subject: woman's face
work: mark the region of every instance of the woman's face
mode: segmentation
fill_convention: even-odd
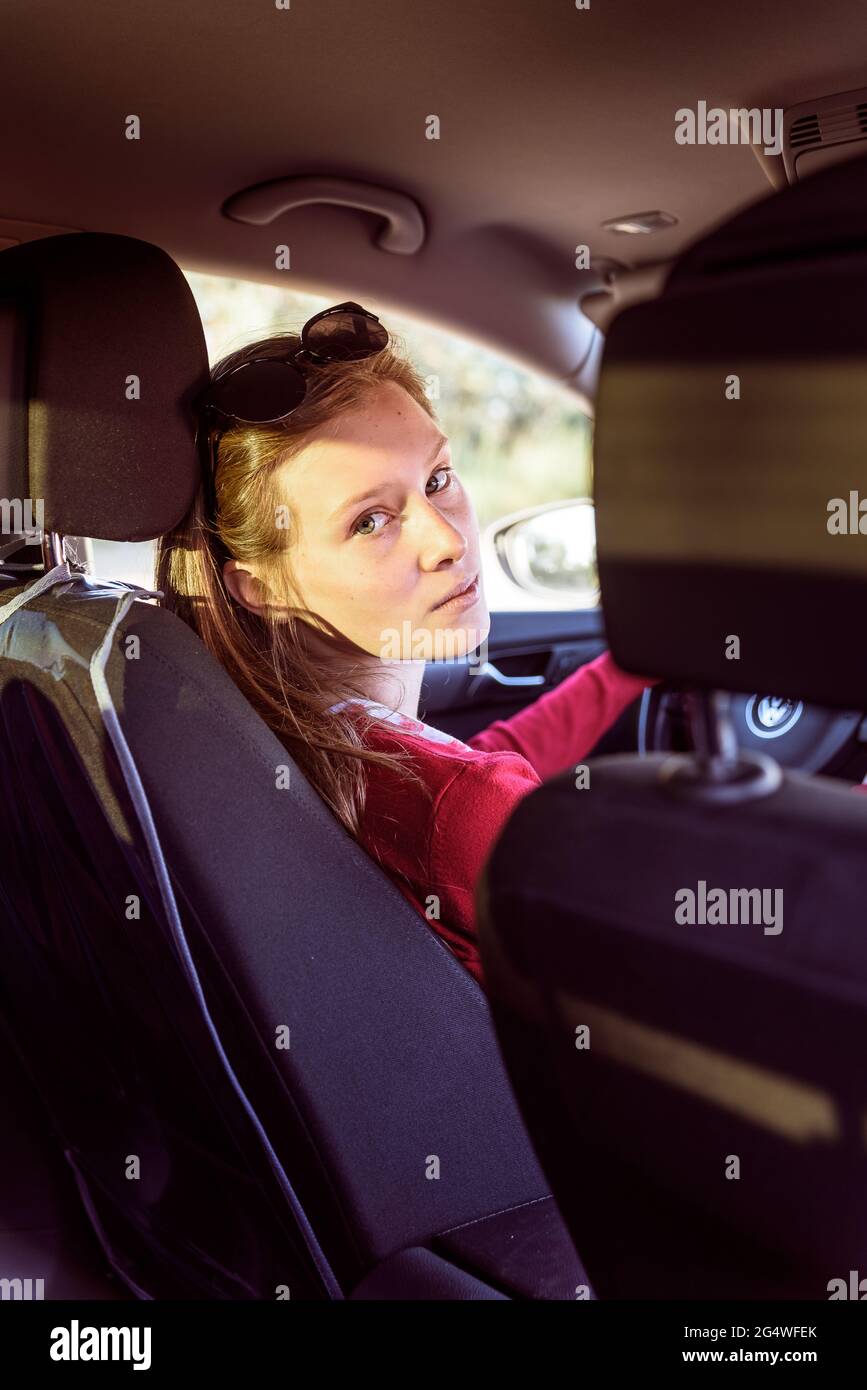
[[[287,503],[293,529],[292,563],[299,591],[299,605],[326,619],[358,648],[383,660],[437,660],[461,657],[481,645],[491,625],[482,587],[478,525],[472,503],[452,467],[448,442],[430,416],[396,383],[384,382],[356,409],[319,430],[275,475],[279,498]],[[438,606],[453,590],[476,577],[478,585],[465,601]]]

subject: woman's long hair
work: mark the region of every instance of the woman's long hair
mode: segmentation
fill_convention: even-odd
[[[219,436],[214,516],[207,515],[207,493],[202,480],[187,517],[157,542],[156,574],[164,605],[192,628],[285,747],[330,809],[352,835],[358,836],[366,789],[365,764],[382,764],[423,785],[416,773],[403,764],[411,758],[395,744],[394,754],[367,749],[363,740],[371,720],[363,706],[329,713],[330,705],[365,694],[363,668],[342,636],[319,616],[347,660],[326,668],[305,647],[301,608],[268,607],[261,616],[230,599],[221,573],[226,559],[256,565],[274,593],[297,594],[291,562],[295,521],[289,506],[289,526],[274,524],[278,507],[285,518],[288,499],[277,494],[274,472],[303,449],[312,431],[361,404],[370,392],[386,381],[400,385],[434,419],[421,376],[392,341],[382,352],[361,361],[305,366],[306,397],[285,421],[268,425],[234,424]],[[258,340],[223,358],[212,370],[213,381],[244,362],[263,357],[284,359],[299,346],[299,336],[286,334]]]

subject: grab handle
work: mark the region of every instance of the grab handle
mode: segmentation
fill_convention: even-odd
[[[426,237],[426,228],[422,212],[414,200],[389,188],[348,179],[300,176],[280,178],[248,188],[230,197],[222,207],[223,214],[234,220],[254,225],[266,225],[284,213],[299,207],[321,203],[344,206],[370,213],[383,219],[386,225],[377,235],[375,243],[382,250],[401,255],[414,255],[421,249]]]

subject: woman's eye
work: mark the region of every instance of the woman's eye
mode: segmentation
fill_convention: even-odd
[[[385,512],[374,511],[360,518],[355,524],[353,528],[352,534],[356,535],[370,536],[378,533],[374,530],[363,531],[359,529],[367,522],[380,515],[385,516]]]
[[[435,477],[438,473],[442,473],[446,474],[446,481],[443,486],[437,489],[438,493],[447,489],[451,485],[454,469],[450,466],[444,466],[431,475],[431,478]]]
[[[352,528],[352,535],[371,536],[381,534],[388,522],[378,529],[368,530],[359,529],[377,516],[389,516],[385,512],[373,511],[359,518]],[[438,487],[433,495],[437,495],[451,486],[454,470],[452,466],[444,466],[431,475],[430,483],[438,474],[445,474],[446,478],[442,485]]]

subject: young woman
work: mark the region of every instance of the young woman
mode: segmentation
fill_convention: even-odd
[[[190,514],[158,547],[157,582],[167,606],[190,624],[280,740],[339,821],[365,848],[475,978],[483,984],[474,923],[474,886],[494,842],[518,801],[542,781],[581,759],[649,681],[622,673],[605,653],[524,710],[461,743],[417,719],[425,659],[472,654],[488,635],[490,620],[484,599],[477,520],[419,375],[372,314],[350,302],[313,317],[298,336],[274,336],[248,345],[217,364],[202,409],[203,482]]]

